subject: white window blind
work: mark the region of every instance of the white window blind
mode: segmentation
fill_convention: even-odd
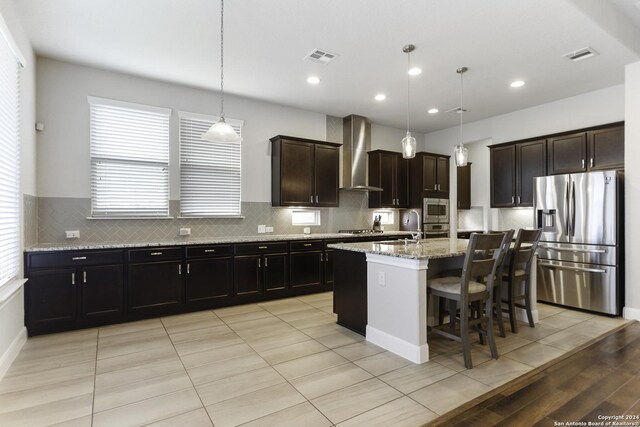
[[[93,97],[88,97],[90,105],[90,134],[92,217],[103,218],[132,217],[169,217],[169,129],[170,109],[129,103]]]
[[[0,286],[8,282],[17,276],[18,272],[20,245],[20,219],[19,215],[20,181],[20,92],[19,72],[20,65],[10,46],[0,32]]]
[[[180,112],[180,197],[181,215],[201,217],[212,216],[237,216],[241,214],[241,143],[216,143],[204,140],[200,137],[219,118],[200,114]],[[242,121],[230,119],[225,119],[241,136]]]

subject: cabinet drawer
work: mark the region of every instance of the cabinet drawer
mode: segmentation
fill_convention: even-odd
[[[232,245],[205,245],[201,246],[190,246],[186,247],[186,258],[198,258],[220,256],[228,256],[233,254]]]
[[[292,252],[297,251],[323,250],[323,242],[320,240],[316,240],[314,241],[295,241],[290,243],[290,248]]]
[[[123,262],[123,250],[114,250],[112,251],[88,251],[70,252],[54,253],[32,254],[29,255],[30,263],[30,268],[45,268],[69,266],[103,265],[108,264],[118,264]]]
[[[170,248],[150,248],[129,250],[128,255],[128,261],[133,263],[138,262],[147,262],[171,260],[182,259],[182,248],[178,247],[172,247]]]
[[[264,253],[287,252],[288,246],[286,242],[267,242],[263,243],[239,244],[235,246],[235,253],[239,255],[247,254]]]

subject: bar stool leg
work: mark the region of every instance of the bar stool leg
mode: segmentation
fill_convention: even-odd
[[[496,289],[494,297],[493,306],[496,308],[492,308],[492,311],[495,310],[497,322],[498,322],[499,333],[500,337],[506,337],[503,319],[502,314],[501,302],[502,294],[502,282]],[[491,324],[491,328],[493,328],[493,324]]]
[[[490,350],[493,358],[498,360],[498,354],[493,331],[493,302],[489,298],[486,303],[487,315],[488,316],[487,321],[486,330],[489,343]]]
[[[507,302],[510,321],[511,331],[514,333],[518,333],[518,327],[515,312],[515,298],[514,294],[515,280],[509,281],[508,288],[508,300]]]
[[[473,365],[472,364],[468,322],[469,322],[469,308],[468,304],[461,304],[460,311],[460,333],[463,350],[463,354],[465,366],[468,369],[472,369]]]
[[[530,282],[528,277],[527,277],[524,282],[525,305],[525,307],[527,315],[527,319],[530,327],[534,327],[533,317],[532,313],[530,295]]]

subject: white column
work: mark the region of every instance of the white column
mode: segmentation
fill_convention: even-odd
[[[423,363],[429,360],[427,337],[426,272],[429,261],[371,254],[367,254],[367,293],[368,321],[366,329],[366,336],[367,340],[415,363]]]

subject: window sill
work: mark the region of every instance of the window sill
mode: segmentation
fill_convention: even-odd
[[[165,220],[176,219],[170,216],[166,217],[167,216],[151,217],[138,216],[124,217],[117,216],[111,217],[106,216],[104,217],[87,217],[86,220]]]
[[[177,219],[243,219],[246,217],[243,215],[210,215],[206,216],[178,216]]]
[[[14,279],[0,286],[0,307],[1,307],[26,283],[27,279]]]

